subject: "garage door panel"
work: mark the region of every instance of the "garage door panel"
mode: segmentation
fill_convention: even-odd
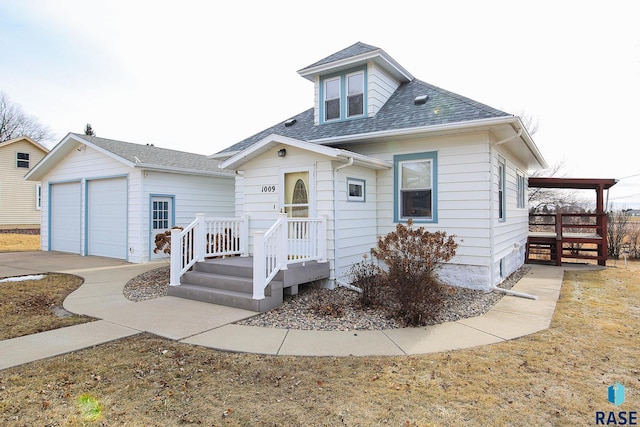
[[[87,249],[87,254],[122,259],[127,259],[127,183],[126,178],[114,178],[88,181],[87,201],[88,215],[87,236],[88,234]]]
[[[81,187],[80,182],[71,182],[69,183],[60,183],[51,185],[50,202],[51,209],[50,216],[51,228],[50,245],[50,249],[56,251],[69,252],[79,254],[81,249]]]

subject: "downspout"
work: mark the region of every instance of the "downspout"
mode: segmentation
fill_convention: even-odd
[[[495,238],[494,229],[495,217],[494,200],[495,202],[493,187],[494,179],[493,181],[494,161],[495,158],[494,153],[494,147],[505,143],[522,135],[523,130],[522,128],[514,135],[496,142],[490,145],[491,149],[490,152],[491,160],[490,164],[491,172],[490,211],[490,222],[491,220],[490,229],[490,255],[492,262],[495,254],[494,249],[494,236]],[[508,295],[537,300],[537,296],[501,288],[500,288],[493,284],[494,263],[490,262],[490,290],[504,293]]]
[[[346,283],[342,282],[338,279],[338,274],[339,246],[337,238],[337,233],[339,229],[338,224],[338,184],[337,180],[338,176],[338,171],[342,169],[354,165],[354,158],[349,156],[347,163],[338,166],[333,169],[334,200],[334,271],[334,282],[339,286],[350,286]]]

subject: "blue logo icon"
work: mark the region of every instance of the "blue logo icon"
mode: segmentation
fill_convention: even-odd
[[[625,400],[625,390],[624,386],[616,382],[615,384],[608,387],[608,401],[616,406],[620,406]]]

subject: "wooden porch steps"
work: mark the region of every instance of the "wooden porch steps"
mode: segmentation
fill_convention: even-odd
[[[182,276],[180,286],[169,286],[168,295],[260,312],[267,311],[282,304],[284,293],[296,294],[299,284],[311,282],[329,277],[329,263],[318,263],[314,261],[290,265],[288,269],[279,272],[271,283],[265,288],[265,299],[256,300],[252,298],[253,286],[253,257],[230,257],[222,259],[213,259],[196,263],[193,269]]]

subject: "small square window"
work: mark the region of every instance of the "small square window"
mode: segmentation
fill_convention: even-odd
[[[350,201],[365,202],[365,181],[360,179],[348,178],[347,181],[347,200]]]
[[[16,166],[19,168],[27,168],[27,170],[30,166],[29,162],[30,158],[30,154],[28,153],[22,153],[18,152],[16,155]]]

